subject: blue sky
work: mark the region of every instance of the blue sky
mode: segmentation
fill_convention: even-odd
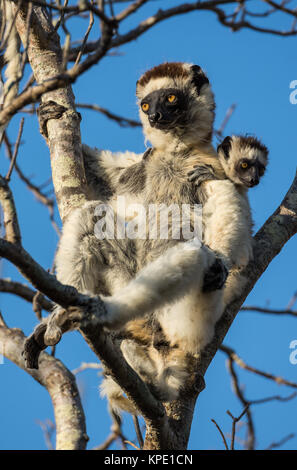
[[[296,37],[283,38],[245,30],[233,33],[219,24],[213,14],[204,11],[173,18],[156,26],[139,39],[121,48],[120,55],[107,57],[75,83],[73,87],[77,102],[98,104],[122,115],[137,119],[135,84],[140,74],[152,66],[165,61],[189,61],[203,66],[210,78],[217,102],[216,127],[220,125],[229,106],[235,102],[236,109],[226,129],[226,134],[246,132],[256,134],[270,148],[270,161],[268,170],[260,186],[250,191],[250,198],[256,231],[277,207],[292,182],[296,169],[296,146],[297,106],[290,103],[290,82],[297,79],[296,62]],[[0,449],[45,449],[44,438],[38,422],[53,418],[52,406],[47,392],[23,371],[5,359],[0,367]],[[238,316],[225,340],[225,344],[235,348],[239,355],[251,365],[297,382],[297,367],[289,362],[289,343],[297,337],[297,322],[292,318],[242,312]],[[224,355],[219,352],[206,373],[206,388],[198,400],[189,445],[189,449],[223,449],[222,440],[210,419],[215,419],[226,433],[231,432],[231,418],[225,413],[228,409],[235,415],[239,415],[243,409],[232,391]],[[49,222],[47,210],[37,202],[14,172],[11,185],[14,191],[23,237],[24,246],[45,269],[50,268],[58,239]],[[284,308],[297,289],[296,268],[297,237],[294,238],[285,247],[264,273],[247,300],[247,304]],[[83,118],[81,124],[82,140],[92,146],[114,150],[132,150],[138,152],[145,150],[141,129],[124,129],[95,112],[80,110]],[[256,429],[257,448],[264,449],[272,442],[296,431],[296,399],[283,403],[277,401],[252,407]],[[98,444],[108,435],[110,422],[105,403],[98,395],[99,378],[95,370],[82,372],[78,377],[87,419],[87,428],[90,438],[89,449]],[[42,183],[50,176],[49,152],[38,130],[37,118],[26,116],[24,132],[18,162],[25,174],[33,176],[33,182]],[[7,294],[1,294],[0,308],[9,326],[21,328],[28,335],[37,322],[30,305]],[[72,370],[82,363],[96,360],[94,356],[77,332],[65,335],[57,348],[57,356]],[[293,391],[241,370],[237,370],[248,399],[256,399],[274,395],[287,396]],[[160,8],[160,1],[155,1],[143,8],[129,20],[126,29]],[[22,281],[22,277],[8,262],[2,262],[2,276]],[[20,115],[13,119],[8,131],[12,141],[16,139]],[[129,416],[125,420],[124,431],[130,440],[135,437]],[[7,160],[1,147],[0,167],[1,175],[7,170]],[[283,28],[287,25],[278,15],[269,24]],[[285,449],[297,449],[297,436],[281,448]],[[162,0],[162,9],[181,2]],[[81,26],[74,20],[74,31],[78,33]],[[239,435],[243,437],[244,427]]]

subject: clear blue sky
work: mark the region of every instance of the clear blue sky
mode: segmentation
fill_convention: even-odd
[[[296,146],[297,106],[289,103],[290,82],[297,79],[296,62],[296,37],[284,38],[244,30],[234,34],[219,24],[212,13],[200,12],[173,18],[156,26],[138,40],[123,47],[120,55],[107,57],[73,85],[77,102],[98,104],[120,114],[136,119],[135,83],[140,74],[150,67],[165,61],[189,61],[200,65],[207,71],[216,97],[217,107],[216,128],[220,125],[229,106],[235,102],[237,107],[225,133],[255,133],[270,148],[270,161],[268,171],[260,186],[250,192],[256,231],[277,207],[291,183],[296,170]],[[44,438],[38,422],[53,418],[52,406],[47,392],[22,370],[6,360],[0,367],[0,449],[45,449]],[[224,343],[234,348],[249,364],[297,382],[297,366],[289,363],[289,343],[297,337],[297,319],[254,313],[239,313]],[[241,413],[242,407],[232,392],[224,355],[219,352],[206,374],[206,388],[199,398],[189,445],[189,449],[223,449],[221,438],[210,419],[214,418],[226,433],[231,432],[231,419],[225,414],[228,408],[235,416]],[[36,201],[14,173],[11,185],[15,195],[25,247],[45,269],[51,268],[57,237],[49,222],[47,210]],[[296,269],[297,238],[295,236],[272,263],[259,281],[247,300],[248,304],[284,308],[297,288]],[[140,129],[124,129],[95,112],[82,110],[82,139],[90,145],[113,150],[131,150],[139,152],[144,150],[143,136]],[[288,434],[296,431],[296,399],[287,403],[273,402],[252,407],[256,428],[257,448],[264,449],[273,441],[278,441]],[[95,370],[80,373],[78,379],[87,419],[87,430],[90,437],[89,449],[98,444],[108,435],[110,422],[105,403],[98,395],[99,378]],[[37,118],[26,117],[23,144],[19,152],[18,163],[27,175],[34,175],[34,182],[43,183],[50,175],[49,153],[45,143],[39,134]],[[37,322],[30,305],[7,294],[1,294],[0,308],[9,326],[21,328],[28,335]],[[57,348],[57,355],[70,369],[96,359],[78,333],[71,333],[64,336]],[[288,396],[292,390],[240,370],[239,376],[248,398],[255,399],[276,395]],[[159,8],[161,2],[157,1],[148,5],[131,18],[127,27],[138,22]],[[22,281],[21,275],[8,263],[2,262],[2,276]],[[16,116],[8,129],[12,141],[16,138],[20,116]],[[130,418],[126,416],[124,430],[130,440],[135,438]],[[2,174],[7,168],[7,160],[1,147],[0,169]],[[281,448],[285,449],[297,449],[297,436]],[[287,26],[279,16],[270,23],[281,28]],[[162,9],[181,2],[162,0]]]

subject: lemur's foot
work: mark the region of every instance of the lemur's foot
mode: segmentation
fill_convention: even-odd
[[[60,119],[66,111],[70,111],[70,109],[64,106],[59,104],[52,100],[50,100],[44,103],[41,103],[37,111],[39,122],[40,133],[46,138],[48,137],[47,126],[47,122],[51,119]],[[81,114],[76,112],[73,109],[71,113],[75,113],[76,117],[81,121]]]
[[[46,331],[47,326],[46,322],[42,322],[36,327],[31,335],[26,338],[22,354],[24,359],[25,365],[27,368],[34,369],[38,369],[38,361],[40,353],[44,350],[47,346],[44,341],[44,335]]]
[[[46,138],[48,137],[47,128],[47,124],[48,120],[53,119],[57,119],[61,118],[63,114],[68,109],[64,106],[59,104],[52,100],[40,104],[39,108],[37,109],[37,113],[39,121],[39,123],[40,133]]]
[[[192,183],[196,186],[200,186],[204,181],[214,180],[218,179],[215,176],[214,171],[211,165],[205,164],[201,165],[194,165],[193,170],[188,173],[188,181]]]
[[[228,276],[228,270],[223,262],[219,257],[215,261],[206,273],[204,277],[203,288],[202,287],[203,292],[210,292],[222,289],[225,283]]]

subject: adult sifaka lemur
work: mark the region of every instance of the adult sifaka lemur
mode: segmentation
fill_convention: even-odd
[[[65,223],[56,258],[57,276],[61,282],[75,286],[79,291],[101,295],[106,305],[107,314],[102,323],[107,329],[121,331],[118,336],[124,356],[130,364],[163,400],[175,399],[189,372],[188,359],[196,355],[213,337],[215,324],[224,310],[223,289],[228,269],[245,266],[252,257],[251,216],[247,197],[241,186],[248,186],[247,182],[231,181],[238,172],[228,172],[238,155],[236,144],[244,139],[233,137],[221,145],[218,156],[211,144],[215,104],[209,81],[200,67],[185,63],[165,63],[146,72],[137,83],[137,94],[145,138],[152,143],[153,149],[143,157],[130,153],[120,154],[83,148],[85,167],[90,193],[90,201],[70,214]],[[131,204],[141,205],[145,210],[147,223],[139,238],[123,236],[122,228],[126,225],[121,223],[120,236],[106,238],[98,237],[97,223],[103,206],[112,225],[114,212],[119,219],[130,212],[131,219]],[[189,208],[190,228],[195,227],[193,207],[203,202],[203,223],[202,245],[196,240],[197,232],[192,233],[192,240],[185,236],[183,223],[173,211],[168,221],[168,237],[154,236],[163,229],[160,214],[150,214],[150,205],[178,208],[181,214],[184,206]],[[103,390],[110,400],[115,411],[119,408],[136,412],[113,380],[108,378],[103,385]],[[163,343],[168,345],[166,352],[156,347],[156,331],[162,333]],[[255,146],[246,143],[246,151],[253,153]],[[181,224],[177,233],[175,223],[177,218]],[[263,145],[262,153],[265,163],[267,154]],[[125,204],[119,209],[118,196]],[[233,163],[228,167],[221,158]]]

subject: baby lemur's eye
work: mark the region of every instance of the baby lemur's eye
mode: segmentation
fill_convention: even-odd
[[[171,103],[172,103],[177,100],[177,99],[176,95],[172,94],[170,94],[169,96],[168,94],[167,100]]]
[[[144,112],[147,112],[149,109],[149,104],[147,103],[142,103],[141,107]]]
[[[241,164],[241,168],[246,169],[248,168],[248,163],[244,162],[242,163]]]

